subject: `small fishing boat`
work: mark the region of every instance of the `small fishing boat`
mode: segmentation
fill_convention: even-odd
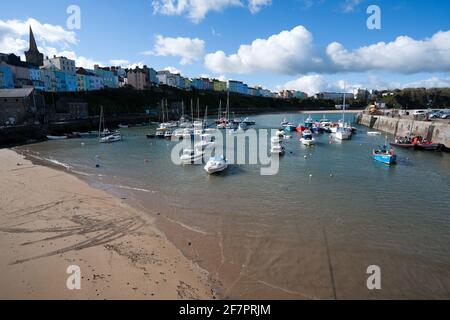
[[[408,142],[392,142],[389,144],[393,147],[408,149],[412,149],[415,148],[415,144]]]
[[[203,157],[204,153],[198,150],[192,149],[186,149],[182,151],[184,152],[183,153],[180,158],[182,164],[199,164],[203,162]]]
[[[246,118],[242,121],[242,122],[246,124],[248,126],[252,126],[256,124],[256,123],[255,121],[251,121],[248,117]]]
[[[379,136],[383,133],[379,132],[367,132],[367,135],[372,136]]]
[[[171,139],[172,137],[172,131],[168,130],[166,132],[165,130],[164,137],[166,139]]]
[[[311,114],[305,121],[305,125],[304,123],[305,128],[310,129],[314,128],[313,127],[314,121],[311,116]]]
[[[166,131],[168,131],[168,129],[166,128],[160,128],[162,127],[158,128],[157,127],[156,132],[155,134],[157,138],[164,138]]]
[[[238,126],[238,130],[242,131],[246,131],[248,128],[247,124],[243,122],[240,122]]]
[[[289,123],[284,126],[284,130],[287,132],[292,132],[296,131],[297,126],[293,123]]]
[[[416,150],[427,151],[440,151],[443,149],[444,145],[442,144],[434,143],[426,141],[422,141],[415,144],[414,147]]]
[[[114,134],[104,137],[103,136],[100,140],[100,143],[112,143],[122,141],[122,135],[119,133],[114,133]]]
[[[122,129],[125,128],[129,128],[129,125],[123,124],[119,124],[118,127]]]
[[[373,159],[377,161],[388,165],[392,165],[396,163],[397,159],[397,157],[395,154],[393,149],[387,150],[387,146],[383,146],[379,149],[373,151]]]
[[[205,171],[209,174],[213,174],[217,173],[222,172],[228,168],[228,163],[226,159],[222,157],[212,157],[207,163],[205,167],[204,166]]]
[[[352,136],[352,135],[351,131],[347,128],[343,127],[338,127],[336,132],[335,135],[336,139],[341,140],[350,140]]]
[[[305,130],[306,130],[305,126],[301,125],[300,125],[296,128],[296,132],[301,133]]]
[[[280,144],[273,144],[271,148],[271,154],[273,154],[284,155],[285,153],[285,148]]]
[[[300,140],[300,141],[303,145],[310,146],[314,145],[315,144],[315,140],[313,137],[312,132],[308,129],[302,133],[302,137]]]
[[[282,122],[279,124],[283,127],[289,124],[289,122],[285,117]]]

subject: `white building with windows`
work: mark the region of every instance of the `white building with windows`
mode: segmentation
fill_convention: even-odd
[[[44,68],[48,68],[52,66],[56,68],[61,71],[68,73],[72,73],[75,74],[76,70],[75,61],[67,58],[65,57],[58,57],[54,56],[53,58],[48,58],[44,60]]]

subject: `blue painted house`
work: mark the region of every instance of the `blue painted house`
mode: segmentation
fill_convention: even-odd
[[[0,89],[10,89],[14,88],[14,82],[13,73],[11,67],[7,65],[0,65]]]

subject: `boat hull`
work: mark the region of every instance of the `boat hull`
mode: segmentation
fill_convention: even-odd
[[[398,143],[390,143],[391,146],[394,147],[402,148],[407,149],[411,149],[415,148],[415,145],[413,144],[408,144],[404,143],[406,144]]]
[[[376,154],[374,155],[373,156],[374,160],[388,165],[392,165],[396,163],[397,158],[396,155],[382,155]]]
[[[415,147],[416,150],[427,151],[441,151],[443,147],[443,145],[441,144],[416,144]]]
[[[350,140],[351,138],[351,134],[346,132],[337,132],[336,134],[336,138],[339,140]]]

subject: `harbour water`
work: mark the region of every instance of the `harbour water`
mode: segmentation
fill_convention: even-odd
[[[153,216],[159,227],[180,249],[185,255],[207,271],[222,298],[314,299],[387,298],[450,298],[450,154],[398,150],[398,164],[391,167],[372,161],[372,149],[385,142],[385,136],[367,136],[367,128],[357,126],[358,132],[351,141],[330,143],[329,134],[317,135],[315,147],[302,147],[295,132],[291,140],[285,140],[286,154],[281,160],[279,174],[272,176],[261,176],[258,165],[233,165],[222,175],[208,176],[201,166],[175,166],[170,159],[173,141],[146,139],[149,128],[122,129],[125,141],[109,145],[99,144],[95,138],[47,142],[21,147],[32,155],[65,165],[94,185],[127,199],[129,203]],[[300,124],[308,115],[298,114],[253,116],[258,128],[278,128],[283,117]],[[381,268],[381,290],[369,290],[367,286],[367,268],[373,264]],[[341,115],[328,115],[329,120],[337,120]],[[316,115],[316,121],[323,115]]]

